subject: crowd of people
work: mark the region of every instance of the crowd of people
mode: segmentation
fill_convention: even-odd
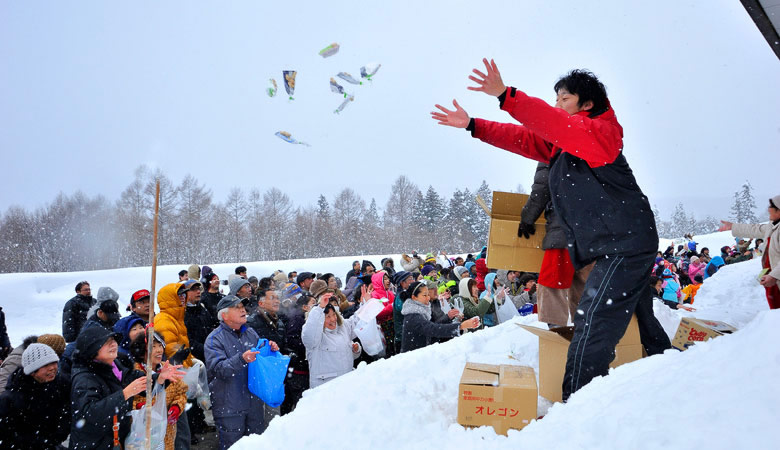
[[[151,356],[148,351],[151,293],[146,288],[135,291],[125,305],[112,287],[101,286],[94,297],[88,280],[75,284],[75,296],[64,304],[61,335],[28,336],[18,348],[9,348],[0,372],[0,442],[13,448],[108,448],[125,441],[132,426],[129,413],[146,405],[146,374],[150,372],[156,385],[165,390],[167,414],[165,449],[188,449],[206,433],[217,431],[220,448],[228,448],[244,435],[262,433],[273,417],[293,412],[304,391],[318,386],[353,370],[362,361],[369,363],[457,337],[466,332],[499,324],[497,309],[506,304],[516,314],[534,312],[536,304],[536,274],[487,268],[485,247],[479,254],[450,258],[443,254],[402,254],[398,269],[393,258],[383,258],[378,266],[369,260],[355,261],[344,279],[331,273],[277,271],[260,277],[248,275],[246,266],[239,266],[223,280],[208,266],[193,265],[178,273],[178,281],[164,285],[155,296],[160,311],[155,315]],[[285,399],[281,406],[272,408],[248,390],[247,368],[257,357],[258,340],[267,339],[272,350],[290,356],[289,372],[284,382]],[[369,353],[364,350],[355,328],[368,325],[361,320],[360,309],[371,301],[381,306],[374,322],[369,323],[381,340],[381,351]]]

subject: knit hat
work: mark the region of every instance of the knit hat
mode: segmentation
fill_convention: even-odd
[[[770,206],[774,207],[776,209],[780,209],[780,194],[769,199]]]
[[[428,264],[427,264],[422,268],[421,272],[423,276],[426,276],[431,272],[435,270],[435,267],[432,266]]]
[[[454,270],[458,279],[460,280],[463,276],[463,274],[467,273],[468,271],[469,270],[465,267],[461,266],[457,266]]]
[[[309,291],[314,298],[318,297],[322,294],[329,292],[333,292],[333,290],[327,288],[327,283],[323,280],[315,280],[311,285]]]
[[[44,334],[39,336],[37,341],[38,343],[47,345],[54,350],[57,355],[61,357],[65,350],[66,344],[64,337],[60,335],[56,334]]]
[[[49,364],[58,362],[59,358],[54,350],[47,345],[39,343],[32,343],[25,350],[22,355],[22,366],[26,375],[30,375],[37,370]]]
[[[294,283],[287,283],[282,290],[282,299],[287,299],[294,296],[302,293],[302,291],[298,285]]]
[[[409,277],[412,276],[412,272],[403,271],[399,271],[401,272],[397,272],[392,278],[391,281],[397,286],[399,285],[405,280]]]
[[[248,280],[240,277],[235,277],[230,279],[229,283],[230,291],[230,295],[236,295],[239,290],[245,285],[249,284]]]
[[[103,303],[104,301],[111,300],[117,302],[120,296],[110,287],[100,287],[96,299],[97,303]]]

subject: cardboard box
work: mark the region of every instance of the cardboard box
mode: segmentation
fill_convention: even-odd
[[[543,215],[535,222],[536,227],[535,234],[528,239],[518,237],[517,232],[520,221],[522,209],[529,197],[529,195],[495,191],[493,195],[491,213],[491,221],[488,239],[487,266],[493,269],[517,270],[528,272],[539,272],[543,257],[542,242],[545,232],[545,221]]]
[[[726,323],[717,321],[698,319],[692,317],[682,318],[672,343],[672,346],[677,349],[683,351],[699,342],[706,341],[712,338],[732,333],[738,329]]]
[[[521,429],[532,420],[537,418],[537,408],[538,394],[535,373],[532,367],[505,365],[495,365],[467,363],[463,371],[459,387],[458,410],[457,420],[459,424],[466,426],[479,426],[488,425],[493,427],[496,433],[506,435],[509,428]]]
[[[554,402],[562,402],[562,387],[568,351],[573,334],[573,327],[561,327],[551,330],[547,330],[530,326],[517,324],[539,337],[539,389],[540,395]],[[625,333],[615,348],[615,358],[609,367],[617,367],[623,364],[640,359],[644,356],[644,349],[641,344],[637,320],[634,314]]]

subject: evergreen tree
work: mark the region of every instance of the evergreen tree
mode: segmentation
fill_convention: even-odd
[[[689,223],[687,216],[686,216],[684,207],[682,203],[678,203],[673,214],[671,218],[671,233],[674,238],[681,238],[690,231],[688,229]]]
[[[430,184],[424,198],[425,209],[424,214],[425,216],[423,225],[425,230],[430,233],[435,233],[442,226],[442,222],[447,212],[444,200]]]
[[[756,205],[753,193],[753,188],[749,181],[746,181],[742,186],[742,188],[734,193],[734,202],[731,208],[731,218],[738,223],[757,223],[758,221],[755,212]]]

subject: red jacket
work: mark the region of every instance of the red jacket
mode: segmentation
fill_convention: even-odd
[[[485,278],[489,271],[484,258],[476,259],[475,265],[477,286],[480,292],[484,291],[486,290],[484,282]]]
[[[513,88],[509,88],[501,106],[502,110],[506,111],[523,125],[500,123],[475,118],[474,137],[492,145],[541,162],[549,163],[557,147],[587,162],[589,166],[595,168],[614,162],[622,148],[623,131],[612,108],[594,118],[588,118],[589,112],[583,111],[574,115],[570,115],[562,109],[553,107],[540,99],[529,96]]]

